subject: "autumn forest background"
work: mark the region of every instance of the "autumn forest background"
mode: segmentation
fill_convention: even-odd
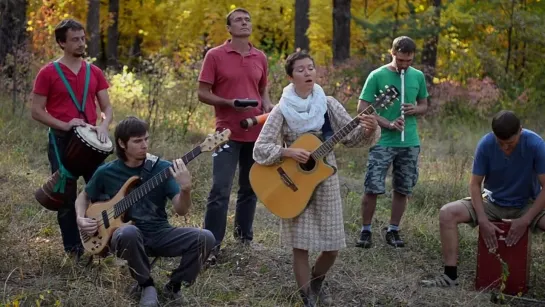
[[[391,192],[379,199],[374,227],[376,233],[374,249],[362,250],[353,247],[360,228],[359,205],[363,184],[367,153],[359,149],[336,149],[341,177],[348,248],[342,252],[329,280],[337,306],[491,306],[489,293],[474,290],[477,230],[460,226],[460,287],[454,290],[424,289],[417,284],[423,276],[442,272],[438,226],[438,210],[444,203],[466,196],[473,151],[477,142],[489,129],[491,114],[509,107],[521,116],[524,126],[545,136],[540,110],[545,104],[545,71],[542,66],[545,52],[545,6],[542,0],[313,0],[240,1],[228,0],[0,0],[0,145],[4,152],[0,157],[0,290],[0,304],[8,306],[128,306],[138,303],[124,291],[132,282],[126,267],[110,259],[96,261],[84,268],[72,263],[63,256],[55,214],[40,207],[33,197],[34,190],[44,183],[49,173],[46,151],[46,128],[32,120],[29,113],[30,96],[35,76],[40,67],[63,54],[54,39],[54,27],[62,18],[74,18],[85,24],[87,36],[87,59],[103,69],[111,86],[109,93],[114,109],[114,123],[130,113],[150,121],[153,130],[152,151],[170,160],[191,149],[213,130],[213,111],[197,99],[197,79],[205,51],[228,40],[224,17],[233,8],[242,7],[250,11],[253,24],[252,43],[269,55],[269,91],[275,104],[287,82],[283,68],[284,57],[298,48],[310,50],[319,67],[319,83],[354,115],[359,94],[369,72],[390,61],[389,51],[393,38],[406,34],[416,40],[418,48],[413,66],[424,71],[431,96],[428,114],[418,119],[422,146],[419,181],[402,223],[402,233],[409,245],[404,249],[391,250],[380,236],[380,229],[389,222]],[[185,292],[195,306],[291,306],[299,304],[291,267],[290,253],[279,245],[278,221],[260,205],[255,222],[256,241],[264,245],[261,251],[241,249],[228,236],[225,257],[217,266],[202,273],[197,284]],[[189,165],[195,180],[194,207],[189,217],[182,218],[171,212],[171,220],[174,225],[200,227],[211,180],[211,158],[203,155]],[[526,297],[545,301],[545,252],[543,234],[532,237],[531,289]],[[161,259],[154,268],[155,277],[163,283],[177,260]]]

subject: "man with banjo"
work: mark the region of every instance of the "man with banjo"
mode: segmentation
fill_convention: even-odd
[[[100,68],[84,61],[86,38],[84,27],[77,21],[70,19],[64,19],[55,28],[55,40],[63,51],[63,56],[59,59],[48,64],[41,68],[36,77],[32,95],[32,105],[31,110],[33,119],[49,127],[49,136],[48,156],[52,173],[59,171],[63,181],[69,178],[74,182],[65,192],[68,197],[64,198],[57,211],[57,217],[61,232],[65,251],[79,259],[83,251],[76,219],[75,205],[76,187],[75,181],[80,174],[66,168],[67,162],[74,164],[78,163],[83,165],[89,163],[85,158],[67,157],[66,150],[76,127],[84,127],[96,133],[85,135],[95,146],[111,147],[111,142],[108,136],[108,127],[112,120],[113,112],[107,90],[109,86]],[[97,113],[95,97],[105,117],[100,125],[96,126],[97,118]],[[81,174],[87,182],[90,178],[96,167]]]
[[[361,205],[363,226],[356,246],[366,248],[372,247],[371,224],[374,213],[378,195],[385,193],[385,180],[388,169],[393,163],[393,195],[390,224],[386,234],[386,243],[395,247],[403,247],[404,243],[399,234],[399,225],[406,206],[407,200],[418,179],[418,159],[420,151],[420,144],[417,127],[416,115],[423,115],[427,110],[428,104],[427,100],[428,94],[424,74],[411,66],[416,50],[416,45],[412,39],[406,36],[402,36],[394,39],[391,50],[392,62],[378,68],[370,73],[361,92],[358,105],[358,113],[365,108],[381,94],[380,90],[386,85],[392,85],[400,90],[401,96],[390,109],[378,111],[378,122],[382,129],[381,138],[377,145],[370,148],[364,186],[365,190]]]

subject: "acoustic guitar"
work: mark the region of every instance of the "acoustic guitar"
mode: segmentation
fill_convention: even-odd
[[[359,125],[359,119],[356,117],[323,143],[318,137],[310,133],[303,134],[293,142],[289,148],[298,148],[305,149],[311,152],[309,160],[304,164],[290,158],[284,159],[279,163],[271,165],[262,165],[254,163],[250,171],[250,183],[257,197],[271,213],[281,218],[293,218],[301,214],[306,207],[316,187],[329,177],[336,173],[337,169],[326,162],[326,156],[334,149],[335,145],[345,137]],[[378,109],[387,108],[399,95],[398,89],[393,86],[386,86],[383,92],[364,110],[359,114],[372,114]]]
[[[111,237],[116,229],[124,225],[132,224],[132,222],[124,222],[124,216],[127,210],[137,203],[151,191],[165,182],[171,175],[168,167],[147,180],[142,185],[139,176],[134,176],[128,179],[113,198],[104,202],[97,202],[90,205],[86,212],[87,217],[98,221],[98,229],[96,233],[92,235],[80,230],[80,237],[86,251],[95,255],[106,255]],[[214,151],[225,143],[229,141],[231,132],[228,128],[207,137],[202,143],[186,154],[181,158],[186,165],[202,153]],[[218,155],[215,151],[212,156]],[[222,147],[227,148],[228,144]]]

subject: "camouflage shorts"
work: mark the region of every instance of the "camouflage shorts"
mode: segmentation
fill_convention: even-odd
[[[392,163],[393,168],[392,172],[393,178],[392,182],[393,188],[396,192],[406,195],[411,195],[412,191],[418,180],[419,173],[418,170],[418,161],[420,150],[420,146],[408,147],[385,147],[377,145],[370,148],[367,166],[367,171],[365,177],[365,194],[385,194],[385,181],[388,169]]]

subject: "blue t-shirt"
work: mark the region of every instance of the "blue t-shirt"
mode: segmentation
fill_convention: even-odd
[[[126,213],[126,218],[132,220],[139,229],[145,233],[154,233],[171,227],[168,220],[166,209],[167,198],[172,199],[176,194],[180,193],[180,188],[173,177],[169,176],[167,180],[151,191],[138,202],[128,209]],[[99,167],[91,179],[86,186],[85,190],[92,202],[109,200],[115,196],[126,181],[131,177],[136,176],[140,177],[142,172],[143,164],[135,168],[128,167],[122,160],[117,159]],[[154,167],[148,179],[152,176],[172,165],[169,161],[159,160]]]
[[[526,205],[530,199],[535,199],[542,188],[537,175],[545,174],[545,143],[539,135],[527,129],[523,129],[518,143],[512,153],[508,156],[502,151],[496,139],[495,135],[491,132],[484,136],[479,142],[476,149],[472,174],[479,176],[484,176],[484,188],[491,192],[490,199],[492,202],[500,206],[511,207],[521,207]]]

